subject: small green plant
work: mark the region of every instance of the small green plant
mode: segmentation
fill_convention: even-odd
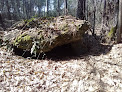
[[[34,40],[33,43],[33,45],[31,49],[31,54],[34,54],[35,58],[37,55],[37,51],[40,47],[39,46],[39,41]]]

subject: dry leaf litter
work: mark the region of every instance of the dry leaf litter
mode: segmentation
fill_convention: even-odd
[[[65,61],[60,61],[56,62],[52,60],[42,60],[26,59],[19,56],[12,55],[11,53],[5,51],[4,49],[0,48],[0,92],[122,92],[122,44],[118,44],[113,46],[109,54],[102,54],[98,56],[89,55],[82,58],[73,59]]]

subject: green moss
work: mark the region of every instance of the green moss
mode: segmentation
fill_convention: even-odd
[[[68,32],[69,30],[68,24],[64,24],[66,25],[62,25],[58,28],[62,31]]]
[[[109,33],[108,34],[109,39],[110,38],[114,36],[116,30],[116,26],[111,28]]]
[[[30,18],[32,19],[27,19],[23,21],[28,24],[33,21],[34,21],[35,18]]]
[[[50,21],[54,20],[55,17],[51,17],[45,16],[47,17],[41,17],[41,22],[42,20],[46,20]]]
[[[31,44],[32,42],[31,36],[30,36],[26,34],[23,34],[21,35],[15,39],[14,44],[16,46],[20,46],[21,45],[20,49],[21,48],[25,48],[27,46],[27,44]],[[25,47],[24,47],[24,46],[25,46]]]
[[[23,41],[27,41],[31,39],[32,38],[28,35],[26,35],[23,39]]]

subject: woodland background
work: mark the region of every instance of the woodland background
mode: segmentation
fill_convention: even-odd
[[[53,17],[63,15],[72,15],[81,19],[83,19],[88,20],[91,24],[91,30],[93,34],[93,35],[97,33],[100,34],[100,41],[104,41],[106,35],[112,28],[117,26],[118,21],[119,7],[119,0],[0,0],[0,19],[1,25],[4,29],[11,26],[17,21],[24,19],[29,19],[33,17]],[[101,31],[96,31],[99,30]]]
[[[115,41],[117,35],[116,29],[119,28],[118,35],[119,33],[119,41],[121,41],[121,34],[120,30],[122,30],[122,0],[0,0],[0,36],[8,33],[8,29],[15,24],[20,21],[24,19],[25,20],[33,18],[44,17],[53,17],[63,15],[70,15],[74,16],[78,18],[87,20],[90,22],[91,26],[90,30],[88,30],[88,34],[85,34],[85,41],[88,45],[88,52],[79,56],[69,55],[71,53],[71,49],[66,51],[61,49],[62,53],[60,52],[52,57],[47,58],[43,59],[44,58],[38,59],[39,58],[34,59],[31,57],[25,58],[17,55],[7,49],[7,44],[1,44],[6,46],[0,47],[0,92],[36,92],[93,92],[122,92],[122,43],[116,44],[106,44],[107,39]],[[108,34],[113,34],[114,37],[107,38]]]
[[[55,16],[64,15],[65,13],[65,8],[67,8],[68,15],[69,14],[70,14],[74,16],[77,16],[77,12],[78,0],[4,0],[0,0],[0,11],[3,21],[7,20],[11,20],[11,22],[13,22],[12,20],[16,21],[18,20],[30,18],[34,16],[43,16],[41,17],[48,16]],[[89,21],[91,22],[93,28],[100,25],[101,24],[103,24],[104,28],[105,27],[111,28],[109,27],[114,26],[117,24],[117,18],[119,7],[119,0],[79,0],[83,2],[80,8],[79,11],[83,11],[85,17],[84,18]],[[65,7],[66,3],[68,5]]]

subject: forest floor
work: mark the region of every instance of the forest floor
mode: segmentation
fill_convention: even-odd
[[[43,60],[36,59],[24,58],[20,56],[14,55],[11,53],[2,48],[0,48],[0,92],[122,92],[122,43],[118,44],[116,44],[111,46],[105,45],[96,45],[96,47],[90,48],[93,50],[90,50],[87,54],[78,56],[65,57],[61,57],[60,59],[47,58]],[[101,48],[100,50],[98,49]]]

